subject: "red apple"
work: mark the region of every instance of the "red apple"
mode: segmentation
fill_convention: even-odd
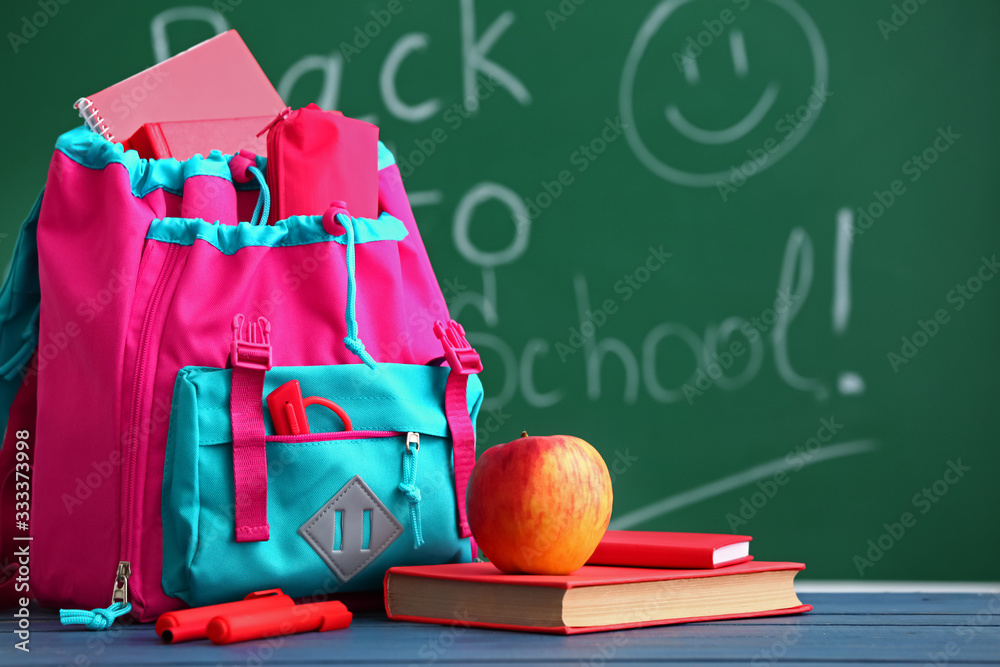
[[[594,552],[608,526],[612,509],[612,484],[606,463],[596,449],[581,439],[569,436],[528,437],[525,432],[519,439],[487,449],[475,464],[467,489],[467,515],[474,538],[484,553],[497,568],[508,573],[567,575],[580,568]]]

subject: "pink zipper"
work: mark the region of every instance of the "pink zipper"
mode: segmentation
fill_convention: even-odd
[[[292,444],[297,443],[348,440],[355,439],[401,437],[407,434],[405,432],[369,430],[353,430],[351,431],[330,432],[313,434],[313,433],[294,435],[268,435],[264,437],[267,442],[286,443]]]
[[[135,563],[133,550],[134,518],[136,487],[135,480],[138,451],[141,439],[140,428],[143,399],[148,374],[150,337],[152,328],[157,319],[159,305],[180,251],[180,245],[170,243],[156,281],[143,320],[136,357],[135,371],[133,383],[133,398],[130,418],[129,437],[123,457],[122,498],[122,541],[119,571],[125,563],[131,570],[131,564]],[[138,581],[131,586],[131,594],[141,604]],[[125,585],[132,571],[125,575]]]

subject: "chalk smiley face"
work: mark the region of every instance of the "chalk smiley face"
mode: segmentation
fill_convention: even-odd
[[[711,187],[729,178],[731,168],[747,161],[749,153],[767,144],[767,159],[759,161],[754,173],[774,164],[804,138],[818,116],[826,97],[815,97],[815,91],[826,91],[828,67],[825,45],[813,20],[794,0],[734,0],[730,3],[707,0],[662,0],[644,20],[627,56],[619,92],[621,114],[628,143],[641,162],[652,172],[669,181],[692,187]],[[774,53],[762,53],[761,43],[776,43],[790,52],[778,54],[797,65],[799,72],[782,71]],[[786,129],[780,125],[782,116],[809,101],[812,112]],[[764,71],[749,77],[750,61],[763,62]],[[763,20],[774,27],[770,35],[760,27]],[[783,31],[798,35],[776,37],[774,33]],[[662,62],[669,51],[673,62]]]
[[[696,142],[706,144],[723,144],[738,140],[755,128],[760,123],[770,110],[778,96],[780,84],[773,80],[766,87],[760,98],[743,118],[726,128],[713,130],[700,128],[686,119],[677,104],[672,103],[667,106],[665,112],[667,119],[679,133]],[[745,78],[748,71],[748,59],[742,30],[736,28],[729,31],[729,39],[735,73],[741,78]],[[700,78],[697,59],[693,57],[683,56],[681,62],[688,84],[697,84]]]

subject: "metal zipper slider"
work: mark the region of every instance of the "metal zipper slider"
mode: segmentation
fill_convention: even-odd
[[[420,444],[420,438],[419,433],[413,432],[408,432],[406,442],[406,451],[409,453],[411,450],[411,445],[415,446],[413,447],[413,453],[419,452]]]
[[[112,600],[112,605],[117,603],[128,604],[128,580],[131,575],[131,567],[129,561],[119,561],[114,586]]]

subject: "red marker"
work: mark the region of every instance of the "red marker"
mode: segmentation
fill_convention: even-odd
[[[207,629],[210,621],[220,615],[243,615],[295,606],[292,598],[282,593],[280,589],[272,589],[251,593],[242,601],[214,605],[164,613],[156,620],[155,631],[165,643],[176,643],[196,639],[201,639],[207,637]]]
[[[207,630],[208,637],[214,644],[226,644],[255,639],[315,631],[323,632],[349,627],[353,616],[341,602],[332,601],[279,608],[247,614],[238,612],[218,614],[209,622]]]

